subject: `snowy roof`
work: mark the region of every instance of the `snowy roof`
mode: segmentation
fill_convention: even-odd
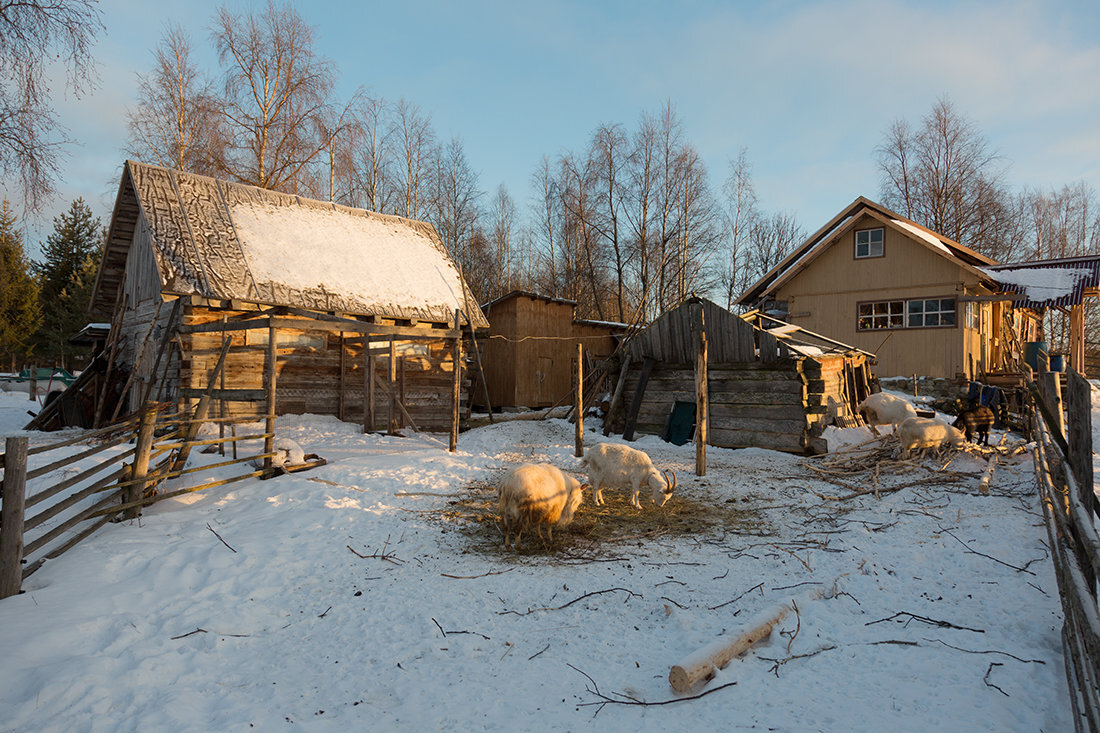
[[[316,310],[451,323],[456,309],[470,310],[473,325],[484,328],[488,324],[432,225],[135,162],[127,160],[91,311],[110,312],[129,250],[140,213],[146,223],[163,293],[184,295],[195,294],[208,298],[305,307]]]
[[[1035,308],[1076,305],[1081,303],[1087,289],[1095,289],[1100,283],[1100,256],[1082,257],[1008,264],[980,269],[999,284],[1005,291],[1024,295],[1026,299],[1015,304],[1022,307]]]
[[[745,290],[735,302],[740,305],[755,306],[806,267],[835,242],[840,235],[849,231],[864,214],[899,230],[960,267],[979,274],[978,266],[997,265],[996,261],[948,238],[930,230],[873,201],[861,196],[854,201],[811,236],[758,281]]]

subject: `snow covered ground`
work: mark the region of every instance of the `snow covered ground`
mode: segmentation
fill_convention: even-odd
[[[492,504],[491,481],[516,462],[537,460],[576,470],[572,426],[560,420],[499,423],[462,434],[456,455],[436,436],[385,437],[323,416],[280,417],[277,432],[329,461],[322,468],[263,481],[251,480],[159,503],[134,522],[112,524],[27,579],[24,594],[0,601],[0,731],[479,730],[724,730],[756,728],[839,731],[1063,731],[1072,729],[1060,643],[1061,611],[1027,453],[997,469],[989,497],[976,492],[982,462],[962,454],[948,468],[973,474],[961,483],[932,483],[840,501],[823,498],[848,493],[809,467],[815,460],[763,450],[709,449],[707,476],[694,477],[694,450],[644,436],[635,444],[679,476],[680,489],[664,508],[629,509],[621,492],[605,492],[620,514],[614,535],[595,540],[580,529],[595,507],[582,505],[576,527],[556,533],[553,548],[504,553],[494,526],[477,512]],[[772,635],[694,691],[714,693],[680,701],[668,682],[669,667],[722,634],[739,634],[754,615],[795,598],[799,607]],[[12,434],[25,420],[26,400],[0,395],[0,434]],[[713,507],[709,530],[683,532],[687,507]],[[930,477],[927,470],[884,479],[883,485]],[[859,432],[833,433],[837,442],[856,443]]]

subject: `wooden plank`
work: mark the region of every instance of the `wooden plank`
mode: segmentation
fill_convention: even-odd
[[[802,453],[806,451],[801,434],[781,432],[769,432],[754,430],[735,430],[720,428],[714,428],[710,437],[711,445],[730,448],[741,448],[754,447],[789,452]]]
[[[209,391],[212,399],[228,401],[251,402],[263,401],[268,393],[263,389],[227,388],[218,388]],[[180,388],[180,396],[190,399],[200,398],[206,393],[206,389],[192,388]]]
[[[275,327],[282,329],[301,330],[307,331],[344,332],[372,335],[380,335],[411,339],[447,340],[456,336],[455,329],[445,329],[380,325],[363,322],[341,319],[337,322],[331,322],[301,318],[284,318],[274,318]],[[220,322],[186,324],[180,327],[180,332],[184,334],[210,333],[223,330]],[[267,317],[252,320],[226,324],[225,331],[244,331],[268,327]]]
[[[650,372],[657,361],[650,357],[645,357],[643,363],[632,405],[626,419],[623,436],[625,440],[633,440],[636,419],[643,400]]]

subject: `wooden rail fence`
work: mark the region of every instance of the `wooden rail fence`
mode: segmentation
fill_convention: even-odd
[[[1071,370],[1068,374],[1065,401],[1057,373],[1044,372],[1028,385],[1032,400],[1032,437],[1035,443],[1034,459],[1037,479],[1064,615],[1062,637],[1066,674],[1073,708],[1076,732],[1100,732],[1100,612],[1097,601],[1097,578],[1100,571],[1100,540],[1095,525],[1097,515],[1092,470],[1091,387],[1081,375]]]
[[[165,499],[271,473],[271,427],[260,433],[208,439],[197,436],[201,423],[255,423],[255,418],[206,418],[204,406],[197,406],[195,411],[169,416],[151,406],[139,416],[71,439],[31,448],[27,436],[6,437],[4,453],[0,457],[3,479],[0,494],[0,599],[20,592],[23,581],[49,560],[56,558],[112,520],[136,518],[143,507]],[[191,468],[184,467],[192,447],[231,444],[248,440],[263,440],[266,448],[261,453]],[[239,464],[263,461],[265,467],[228,478],[212,479],[162,492],[157,489],[164,481]],[[31,468],[29,458],[82,443],[93,443],[89,448]],[[75,470],[76,463],[101,456],[91,467]],[[120,452],[107,452],[132,442],[134,446]]]

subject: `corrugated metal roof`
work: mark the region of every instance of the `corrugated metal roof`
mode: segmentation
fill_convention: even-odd
[[[1081,304],[1087,290],[1097,288],[1100,283],[1100,256],[1077,257],[1000,265],[981,268],[997,281],[1004,291],[1024,295],[1025,299],[1014,302],[1017,306],[1029,308],[1066,307]]]

